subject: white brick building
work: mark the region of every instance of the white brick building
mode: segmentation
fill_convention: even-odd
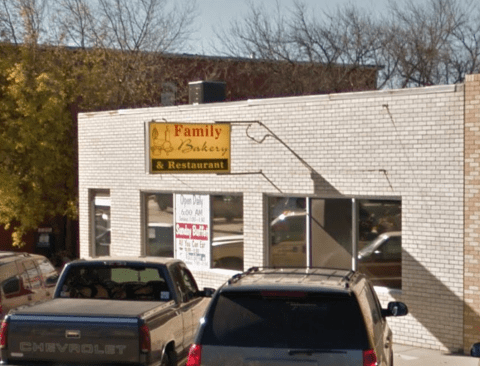
[[[323,217],[331,219],[329,237],[338,238],[342,236],[335,228],[352,224],[352,231],[345,231],[352,243],[358,242],[355,220],[364,220],[358,216],[358,206],[374,207],[378,200],[383,206],[397,203],[401,210],[401,287],[378,286],[377,291],[383,303],[393,299],[406,302],[411,312],[406,318],[390,320],[396,342],[430,348],[454,351],[467,350],[473,341],[480,341],[480,285],[475,284],[480,254],[478,220],[480,213],[474,199],[480,190],[474,179],[480,171],[478,149],[465,142],[480,131],[480,76],[468,76],[465,84],[424,88],[271,99],[79,114],[80,255],[84,257],[101,253],[95,242],[102,232],[95,232],[95,208],[104,198],[111,232],[106,244],[110,255],[145,255],[150,235],[153,195],[192,194],[227,197],[240,196],[243,202],[243,268],[271,265],[274,251],[271,236],[274,202],[285,197],[299,197],[306,202],[307,217],[314,216],[315,205],[321,205]],[[148,155],[148,123],[152,121],[208,124],[231,121],[231,169],[229,174],[150,174]],[[316,223],[307,220],[304,250],[308,263],[318,264],[317,255],[325,256],[314,227]],[[200,286],[218,286],[235,271],[217,268],[194,271]],[[353,243],[347,250],[350,254],[357,252]],[[337,207],[344,204],[344,211],[325,207]],[[346,221],[340,212],[350,213]]]

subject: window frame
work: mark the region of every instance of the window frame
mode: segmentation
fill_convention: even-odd
[[[244,251],[245,246],[244,245],[244,197],[243,193],[219,193],[215,194],[209,194],[210,198],[210,236],[210,270],[215,269],[223,269],[232,270],[243,271],[244,267],[245,252]],[[228,197],[232,197],[241,198],[241,205],[242,203],[241,212],[241,216],[242,224],[241,222],[242,232],[242,243],[241,247],[242,257],[242,268],[236,269],[221,267],[214,267],[213,245],[214,241],[215,225],[214,221],[215,217],[215,210],[213,202],[214,198],[219,196]],[[228,223],[230,220],[234,221],[236,216],[234,213],[233,216],[227,215],[226,214],[225,218]]]
[[[148,206],[150,196],[161,195],[170,195],[172,200],[172,222],[173,232],[172,243],[173,253],[172,258],[176,258],[175,241],[176,207],[175,203],[176,199],[175,195],[197,195],[208,196],[209,204],[209,249],[210,263],[209,267],[204,269],[213,270],[217,269],[226,270],[224,269],[230,270],[243,271],[243,262],[242,263],[242,268],[236,269],[221,267],[215,267],[213,261],[213,247],[215,227],[214,226],[214,218],[215,212],[213,203],[214,197],[237,197],[241,198],[241,208],[242,246],[241,244],[242,260],[244,262],[244,214],[243,210],[244,206],[244,194],[240,192],[231,193],[227,192],[210,192],[206,193],[196,192],[156,191],[149,190],[147,191],[141,191],[143,223],[143,228],[142,230],[143,236],[141,252],[145,255],[150,252],[149,245],[149,233],[151,221],[149,217],[151,214]],[[238,218],[238,212],[233,214],[232,221]],[[230,222],[227,218],[225,215],[225,219]],[[154,256],[156,255],[148,254]]]
[[[266,226],[266,262],[267,266],[272,266],[271,248],[272,244],[272,234],[271,223],[273,219],[270,210],[270,200],[273,198],[305,198],[306,214],[305,232],[306,244],[306,268],[312,268],[313,258],[312,245],[312,201],[318,199],[322,200],[341,199],[347,199],[351,200],[352,218],[351,222],[352,232],[351,238],[352,242],[352,252],[351,256],[352,260],[350,270],[358,270],[358,260],[360,233],[360,224],[362,219],[359,211],[362,201],[383,202],[398,203],[401,216],[402,208],[402,201],[401,197],[381,197],[377,196],[371,197],[332,197],[310,196],[300,196],[298,195],[286,196],[266,195],[266,215],[267,219],[265,224]],[[386,288],[390,291],[398,291],[399,289],[394,287],[380,286],[374,286]],[[402,231],[400,223],[400,229],[396,231]]]
[[[24,281],[24,288],[31,290],[37,290],[43,287],[44,283],[43,281],[43,277],[40,270],[37,265],[34,259],[28,259],[21,261],[20,266],[22,270],[22,274]]]
[[[108,217],[109,228],[104,233],[110,232],[110,238],[108,244],[103,244],[106,248],[108,245],[108,254],[105,255],[110,257],[111,253],[111,225],[112,217],[111,198],[111,194],[109,189],[91,189],[90,192],[90,251],[93,257],[103,255],[98,253],[99,251],[97,247],[96,232],[96,217],[97,207],[96,202],[96,198],[99,197],[103,198],[109,201],[105,207],[109,207],[109,219]]]
[[[143,227],[143,242],[141,250],[142,254],[148,256],[160,256],[151,254],[151,249],[148,248],[150,244],[150,231],[152,228],[149,224],[162,224],[158,227],[167,227],[168,224],[163,222],[159,223],[150,221],[150,216],[151,214],[148,207],[149,203],[149,197],[152,196],[167,195],[171,196],[172,204],[172,256],[167,258],[175,258],[175,235],[174,231],[175,219],[175,192],[157,191],[142,191],[141,194],[142,199]],[[156,201],[158,206],[161,211],[165,211],[160,206],[160,204]],[[166,210],[169,206],[164,209]]]
[[[15,275],[13,276],[8,278],[3,281],[2,281],[1,285],[4,296],[8,299],[14,297],[20,293],[22,286],[21,282],[22,280],[19,275]],[[15,287],[15,291],[5,291],[5,286],[7,286],[11,284],[9,283],[14,283],[18,286]]]

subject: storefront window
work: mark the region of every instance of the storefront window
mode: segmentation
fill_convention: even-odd
[[[93,198],[93,223],[94,245],[94,255],[99,256],[110,256],[111,232],[111,214],[110,193],[107,191],[102,191],[100,192],[95,192]]]
[[[212,218],[212,239],[211,244],[212,252],[212,268],[222,268],[243,271],[243,265],[243,196],[237,195],[215,195],[211,196]]]
[[[307,221],[306,198],[290,197],[271,197],[269,200],[270,236],[269,257],[271,266],[276,267],[304,267],[307,265],[306,242],[306,225]]]
[[[401,289],[402,266],[401,223],[401,203],[397,201],[360,200],[359,205],[359,235],[358,270],[366,274],[374,285],[397,289]]]
[[[311,228],[312,232],[311,239],[312,248],[311,253],[311,261],[313,267],[320,267],[342,269],[352,269],[352,199],[311,199]]]
[[[157,193],[153,194],[146,194],[145,197],[147,224],[146,256],[174,257],[174,245],[173,224],[174,220],[173,201],[173,194],[169,193]]]
[[[383,286],[394,289],[401,289],[402,246],[401,241],[401,202],[392,200],[373,200],[327,199],[292,197],[270,197],[268,202],[270,222],[269,243],[269,265],[275,267],[302,267],[306,266],[345,269],[351,269],[356,265],[359,271],[364,272],[375,286]],[[358,213],[354,223],[353,208],[357,205],[358,201]],[[355,252],[353,237],[358,238],[358,244]]]

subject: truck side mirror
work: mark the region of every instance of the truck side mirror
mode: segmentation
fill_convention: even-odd
[[[408,314],[408,309],[407,305],[402,302],[390,302],[387,307],[387,309],[382,309],[382,314],[384,317],[388,317],[393,316],[393,317],[404,316]]]
[[[198,292],[198,295],[202,297],[212,297],[216,290],[213,288],[211,288],[205,287],[203,290]]]
[[[475,357],[480,358],[480,343],[476,343],[472,345],[471,351],[470,353],[472,357]]]

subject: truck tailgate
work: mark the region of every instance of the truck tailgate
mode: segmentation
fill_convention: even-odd
[[[13,315],[10,320],[9,326],[8,347],[9,359],[21,361],[84,362],[139,362],[139,341],[138,320],[134,318],[77,317],[40,316],[22,315]]]
[[[109,308],[102,308],[104,301],[89,300],[87,305],[79,312],[78,301],[71,307],[65,306],[60,314],[49,313],[48,309],[56,299],[42,306],[37,306],[34,313],[29,313],[28,309],[10,315],[8,329],[8,358],[11,364],[16,361],[30,362],[95,363],[141,363],[140,357],[139,320],[137,314],[129,314],[125,309],[125,304],[118,303],[118,309],[110,301]],[[148,311],[152,307],[159,304],[139,302],[134,312]],[[70,300],[64,299],[58,300],[64,302]]]

